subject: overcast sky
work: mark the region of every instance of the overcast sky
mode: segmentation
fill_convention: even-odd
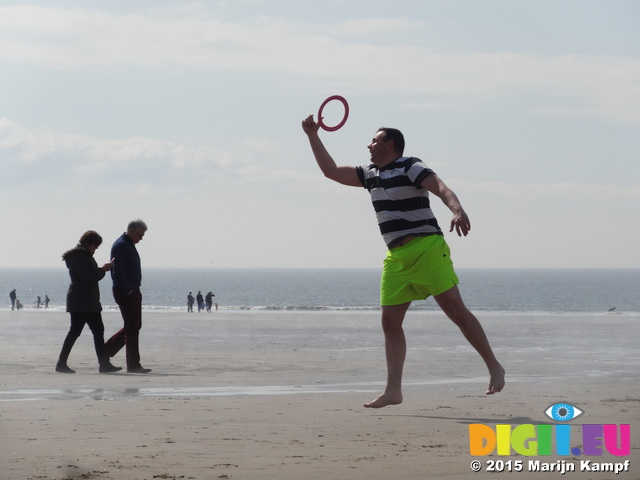
[[[341,94],[349,101],[350,115],[343,129],[320,134],[338,164],[368,164],[367,145],[379,126],[400,127],[407,139],[406,154],[421,158],[458,194],[473,223],[471,234],[462,240],[447,233],[456,267],[640,267],[640,2],[628,0],[410,0],[238,0],[195,2],[147,0],[71,1],[0,1],[0,267],[61,267],[60,253],[74,246],[85,229],[96,229],[106,240],[95,258],[107,262],[111,244],[137,216],[148,222],[149,231],[138,247],[145,267],[379,267],[385,252],[367,190],[340,186],[324,178],[316,166],[299,123],[330,95]],[[436,199],[432,202],[441,225],[448,228],[451,213]],[[335,101],[326,108],[327,123],[337,123],[343,112]]]

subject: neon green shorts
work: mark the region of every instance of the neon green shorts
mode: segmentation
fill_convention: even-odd
[[[443,236],[439,235],[432,235],[418,238],[402,246],[389,250],[385,259],[380,284],[380,304],[384,306],[397,305],[416,300],[422,300],[432,295],[438,295],[448,290],[459,283],[450,256],[450,250]]]

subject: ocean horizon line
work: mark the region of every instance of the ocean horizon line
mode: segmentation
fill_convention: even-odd
[[[211,291],[219,308],[242,310],[379,310],[380,269],[376,268],[359,269],[347,268],[221,268],[144,268],[141,288],[144,307],[186,309],[188,293],[205,295]],[[462,268],[457,270],[460,290],[466,305],[473,311],[540,312],[640,312],[640,269],[574,269]],[[0,302],[0,308],[9,304],[9,292],[15,288],[22,306],[33,308],[49,299],[49,306],[64,307],[69,281],[67,268],[24,268],[14,269],[0,268],[0,295],[4,290],[6,303]],[[108,275],[100,283],[102,305],[106,308],[115,305],[111,292],[111,280]],[[435,301],[430,298],[414,302],[410,309],[424,311],[439,310]]]
[[[355,270],[364,271],[381,270],[382,266],[356,267],[308,267],[304,266],[288,267],[231,267],[199,266],[195,267],[157,266],[144,266],[142,271],[151,270],[192,270],[205,271],[216,270],[220,271],[229,270],[275,270],[279,271],[294,270]],[[548,267],[526,266],[501,267],[465,266],[455,266],[456,271],[477,270],[523,270],[546,271],[598,270],[605,271],[613,271],[618,270],[623,271],[640,270],[640,266],[636,267],[598,267],[592,266],[570,267]],[[0,272],[4,270],[60,270],[67,271],[62,261],[59,266],[4,266],[0,267]]]

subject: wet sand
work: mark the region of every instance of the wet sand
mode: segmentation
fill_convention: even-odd
[[[637,430],[640,418],[640,359],[637,354],[640,318],[633,315],[552,316],[548,315],[479,315],[499,359],[507,370],[507,386],[501,394],[484,396],[487,378],[483,363],[448,320],[438,314],[409,313],[406,326],[409,348],[405,374],[404,404],[372,411],[361,406],[381,392],[386,374],[378,312],[222,312],[194,314],[145,311],[141,336],[142,365],[153,369],[152,374],[99,374],[88,327],[75,345],[68,364],[78,372],[70,376],[54,372],[55,362],[68,326],[67,313],[56,311],[2,311],[0,399],[0,478],[7,480],[44,479],[220,479],[337,479],[505,478],[547,478],[550,474],[577,479],[640,478],[640,456]],[[547,407],[561,401],[576,405],[585,413],[570,424],[578,437],[582,424],[631,424],[631,451],[629,456],[524,456],[520,455],[472,457],[469,451],[469,424],[554,424],[544,413]],[[568,473],[529,471],[529,460],[580,465],[581,459],[614,464],[630,460],[629,470],[618,474],[582,471]],[[498,460],[524,463],[522,472],[489,473],[486,469]],[[121,321],[117,312],[104,312],[107,335],[119,328]],[[479,459],[483,468],[476,474],[469,465]],[[115,365],[123,366],[123,352],[112,360]],[[580,438],[572,438],[572,447],[581,445]]]

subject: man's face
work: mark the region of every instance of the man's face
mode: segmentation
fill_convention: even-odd
[[[143,238],[145,234],[145,230],[141,229],[143,228],[139,228],[137,229],[132,231],[130,235],[129,235],[133,242],[135,244],[139,243]]]
[[[379,130],[373,138],[371,142],[368,146],[371,156],[371,162],[377,165],[386,163],[388,160],[389,154],[393,149],[393,144],[391,140],[384,140],[385,133]]]

